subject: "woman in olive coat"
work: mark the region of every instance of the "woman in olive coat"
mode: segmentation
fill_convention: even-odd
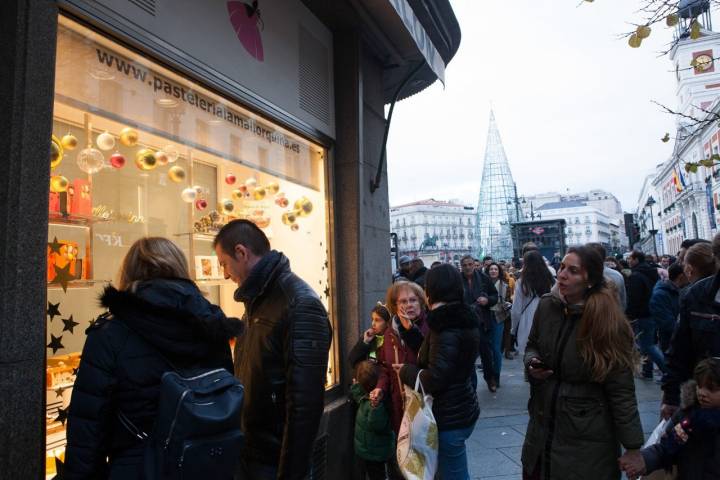
[[[628,450],[640,449],[644,441],[636,400],[633,373],[636,357],[631,326],[625,317],[612,290],[607,287],[603,275],[603,259],[589,247],[570,248],[558,272],[557,283],[550,294],[543,296],[535,315],[524,359],[531,385],[529,408],[530,419],[522,452],[523,478],[527,480],[616,480],[621,476],[617,460],[621,453],[621,445]]]

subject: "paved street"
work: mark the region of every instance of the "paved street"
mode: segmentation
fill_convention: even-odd
[[[479,371],[479,385],[478,389],[481,408],[481,417],[477,424],[473,434],[467,443],[471,478],[486,480],[516,480],[521,478],[520,454],[528,419],[526,408],[530,387],[524,382],[520,358],[510,361],[504,359],[501,377],[501,387],[495,395],[488,391]],[[657,424],[658,419],[660,392],[659,386],[653,382],[636,380],[636,389],[642,423],[647,436]]]

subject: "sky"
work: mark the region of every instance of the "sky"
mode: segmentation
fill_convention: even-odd
[[[674,119],[650,101],[654,100],[675,108],[675,74],[668,56],[659,56],[672,39],[672,29],[657,24],[639,49],[631,49],[621,34],[635,28],[630,24],[642,18],[635,12],[641,0],[596,0],[592,3],[568,0],[450,0],[463,33],[460,48],[446,70],[446,86],[439,82],[396,105],[388,140],[388,166],[390,205],[395,205],[428,198],[440,200],[458,199],[475,207],[478,201],[489,115],[491,104],[520,196],[553,191],[564,193],[603,188],[617,196],[626,212],[635,210],[644,177],[670,156],[673,144],[659,141],[666,132],[674,133]]]

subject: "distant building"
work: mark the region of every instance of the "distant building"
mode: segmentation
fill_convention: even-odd
[[[585,201],[565,199],[557,202],[551,202],[545,203],[533,210],[540,214],[542,220],[549,220],[564,219],[566,223],[566,242],[570,246],[593,242],[602,243],[609,251],[613,252],[620,249],[619,227],[615,221],[603,211]]]
[[[457,262],[463,255],[472,253],[476,245],[476,212],[474,207],[465,205],[457,201],[440,201],[433,199],[427,199],[390,208],[390,224],[391,232],[397,234],[398,254],[416,256],[432,252],[442,261],[448,261]]]

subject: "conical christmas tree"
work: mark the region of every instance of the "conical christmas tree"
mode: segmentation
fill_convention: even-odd
[[[477,211],[478,217],[477,222],[478,230],[477,234],[478,252],[479,257],[490,255],[497,259],[510,259],[513,255],[513,247],[510,226],[511,222],[518,222],[515,200],[514,182],[492,109],[490,115],[484,163]]]

